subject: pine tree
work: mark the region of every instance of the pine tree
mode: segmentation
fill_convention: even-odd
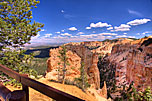
[[[7,46],[15,47],[23,45],[29,42],[30,41],[32,36],[36,36],[37,34],[37,32],[41,30],[40,28],[44,26],[43,24],[39,23],[38,23],[34,21],[32,25],[31,20],[33,17],[32,18],[32,13],[31,9],[38,6],[36,6],[39,2],[40,1],[32,0],[1,0],[0,3],[0,37],[0,47],[1,49]]]
[[[68,62],[68,58],[66,54],[67,52],[66,46],[62,45],[61,48],[63,49],[59,50],[60,56],[58,56],[61,60],[63,62],[62,75],[62,79],[61,81],[64,85],[66,74],[66,70],[67,72],[66,66],[69,65]],[[61,71],[59,71],[60,67],[59,66],[58,71],[59,72]],[[60,73],[58,73],[59,74],[60,76]]]
[[[80,73],[81,73],[79,78],[76,78],[75,80],[77,84],[76,85],[82,89],[84,91],[86,91],[84,90],[90,86],[88,82],[87,76],[87,72],[85,70],[85,66],[84,68],[85,65],[83,61],[83,59],[81,60],[81,64]]]
[[[41,29],[44,25],[40,23],[35,22],[32,22],[32,9],[37,7],[36,5],[40,2],[36,0],[0,0],[0,64],[2,64],[20,73],[34,74],[36,75],[35,71],[31,68],[29,67],[30,63],[30,62],[33,57],[32,55],[28,55],[24,54],[26,52],[20,47],[23,46],[31,40],[31,37],[36,36],[37,34]]]

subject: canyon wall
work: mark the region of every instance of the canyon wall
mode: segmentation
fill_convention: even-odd
[[[102,59],[103,63],[104,64],[100,63],[102,64],[104,68],[109,68],[109,69],[114,71],[117,86],[124,85],[129,85],[133,80],[134,82],[136,87],[139,89],[143,90],[145,87],[150,86],[152,87],[152,57],[152,52],[151,37],[147,37],[149,38],[138,39],[140,40],[135,40],[124,38],[120,38],[115,40],[102,42],[98,41],[90,42],[71,43],[65,44],[66,47],[68,51],[67,53],[69,65],[67,67],[66,79],[71,80],[71,81],[80,76],[80,69],[82,61],[85,65],[85,72],[87,73],[88,81],[91,86],[96,89],[100,89],[100,78],[102,78],[102,74],[100,74],[100,67],[99,69],[97,65],[98,63],[98,57],[100,56],[105,58]],[[58,76],[58,67],[63,67],[60,59],[58,58],[61,47],[58,48],[50,50],[50,57],[47,62],[48,66],[46,77],[46,78],[51,79],[57,80]]]
[[[129,39],[122,39],[120,38],[119,40],[115,40],[115,42],[108,41],[102,42],[98,41],[86,42],[82,42],[76,43],[72,42],[67,44],[63,44],[65,45],[67,50],[68,50],[67,55],[69,64],[67,67],[66,79],[71,80],[71,81],[80,76],[80,71],[81,63],[82,61],[85,65],[85,72],[87,73],[88,79],[89,84],[96,89],[100,89],[100,75],[99,70],[97,65],[98,61],[98,57],[100,56],[105,57],[103,56],[110,55],[111,53],[112,47],[115,45],[119,44],[123,44],[133,41]],[[61,55],[59,54],[59,50],[61,50],[61,47],[58,48],[50,50],[50,57],[47,62],[48,66],[47,71],[46,78],[56,80],[58,79],[58,68],[61,67],[59,68],[63,67],[60,58],[57,56]]]
[[[69,44],[65,44],[67,51],[68,49],[67,53],[68,61],[70,65],[67,65],[67,68],[66,79],[68,79],[72,81],[76,78],[80,76],[80,72],[81,62],[83,62],[84,63],[85,71],[87,74],[89,84],[91,84],[91,86],[97,89],[101,88],[100,87],[100,80],[99,71],[97,66],[98,58],[97,54],[92,52],[88,49],[82,44],[78,43],[71,43]],[[59,54],[59,49],[60,51],[61,47],[59,48],[50,50],[50,57],[47,62],[48,66],[46,78],[57,80],[57,71],[58,67],[63,67],[62,63],[60,64],[58,63],[62,61],[58,58]]]
[[[122,44],[118,44],[114,46],[113,47],[110,56],[104,58],[104,61],[106,61],[109,63],[113,63],[115,66],[116,71],[115,75],[116,83],[117,86],[124,85],[128,85],[133,81],[135,85],[136,88],[138,88],[138,90],[144,90],[147,86],[151,86],[152,88],[152,45],[152,41],[151,37],[147,37],[149,38],[144,38],[139,40],[133,41],[130,43]],[[112,67],[107,67],[110,68]]]

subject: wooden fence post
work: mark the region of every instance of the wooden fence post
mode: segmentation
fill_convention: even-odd
[[[27,86],[23,84],[22,85],[22,90],[25,91],[26,95],[26,101],[29,101],[29,90],[28,86]]]
[[[21,90],[16,90],[12,92],[11,93],[11,97],[7,100],[5,101],[26,101],[26,96],[25,91]]]
[[[26,95],[26,101],[29,101],[29,87],[23,84],[22,85],[22,90],[25,91]],[[28,77],[28,75],[26,74],[22,74],[23,77]],[[21,80],[22,83],[22,76],[20,80]]]

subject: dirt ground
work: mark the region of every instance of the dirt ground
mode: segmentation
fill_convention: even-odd
[[[106,101],[106,99],[101,97],[100,96],[100,100],[98,97],[98,100],[94,97],[94,96],[87,92],[85,93],[80,89],[78,87],[71,85],[67,85],[63,84],[65,85],[62,84],[49,81],[44,78],[39,79],[38,81],[48,85],[55,88],[65,92],[72,95],[85,100],[88,101],[99,101],[99,100],[102,101]],[[52,101],[52,99],[46,96],[31,88],[29,88],[29,97],[30,101]],[[8,88],[12,91],[17,90],[20,88],[15,88],[9,85],[6,87]]]

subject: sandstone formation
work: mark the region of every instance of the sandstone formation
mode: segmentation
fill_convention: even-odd
[[[88,76],[88,80],[89,84],[95,88],[96,89],[100,89],[100,75],[99,70],[97,66],[98,60],[98,56],[105,56],[106,54],[110,54],[113,46],[117,44],[122,44],[133,41],[129,39],[118,39],[120,40],[116,40],[116,42],[107,41],[105,42],[91,41],[93,42],[85,42],[75,43],[73,42],[66,44],[65,45],[68,51],[67,53],[68,61],[70,65],[71,66],[67,66],[67,68],[66,79],[71,80],[71,81],[80,76],[80,71],[81,63],[82,61],[85,65],[85,71],[86,71]],[[47,62],[48,66],[47,71],[46,78],[50,79],[57,80],[58,76],[58,70],[59,66],[61,68],[63,67],[61,61],[58,57],[60,54],[59,55],[59,50],[61,50],[61,47],[58,48],[50,50],[50,57]],[[58,64],[61,63],[60,65]]]
[[[52,80],[57,80],[58,78],[58,68],[60,67],[61,70],[63,66],[63,64],[59,57],[57,56],[60,56],[59,51],[61,48],[61,47],[59,48],[50,50],[50,57],[47,62],[47,67],[48,65],[47,71],[46,78]],[[80,65],[81,59],[77,54],[72,52],[73,51],[68,51],[67,53],[68,61],[70,65],[67,65],[66,79],[73,81],[75,77],[76,78],[80,76],[80,71],[79,71],[81,64]]]
[[[135,85],[138,89],[139,90],[144,90],[147,86],[151,86],[152,87],[152,51],[152,38],[150,37],[146,38],[144,38],[139,40],[133,41],[130,43],[122,44],[118,44],[114,46],[113,47],[110,56],[104,58],[104,61],[106,61],[110,64],[111,63],[113,63],[114,66],[115,64],[116,70],[115,76],[116,80],[116,84],[117,86],[124,85],[128,85],[133,81]],[[109,68],[111,67],[106,67]]]
[[[100,87],[100,80],[98,66],[97,68],[98,57],[96,53],[93,53],[88,49],[82,45],[76,44],[67,44],[66,47],[68,50],[67,55],[69,64],[70,64],[67,68],[66,78],[72,81],[73,80],[77,77],[81,76],[80,75],[80,71],[81,63],[82,61],[85,65],[85,71],[87,72],[89,84],[90,84],[95,87],[93,88],[99,89]],[[47,78],[52,79],[57,79],[57,70],[58,66],[63,67],[61,63],[60,66],[58,63],[62,61],[57,57],[59,56],[59,52],[58,51],[62,48],[50,50],[50,59],[49,57],[47,64],[48,62],[48,67],[47,72],[48,72],[46,76]]]
[[[134,40],[125,38],[121,38],[109,41],[102,42],[98,41],[87,42],[73,43],[73,42],[66,44],[64,44],[66,47],[68,51],[67,53],[69,65],[67,67],[66,79],[70,81],[70,82],[75,80],[74,79],[80,76],[80,69],[82,61],[85,65],[85,71],[87,74],[88,81],[91,86],[92,87],[88,89],[96,89],[96,92],[100,95],[106,97],[103,93],[107,93],[107,90],[103,84],[105,85],[104,81],[100,80],[102,76],[110,79],[109,81],[114,78],[116,81],[116,86],[125,85],[129,85],[133,80],[135,84],[135,85],[139,90],[143,90],[145,87],[150,86],[152,87],[152,43],[152,37],[147,37],[149,38],[143,38],[138,40]],[[58,58],[61,47],[58,48],[50,50],[50,57],[47,62],[48,65],[46,77],[48,79],[58,80],[58,67],[63,67],[63,66],[60,59]],[[101,73],[99,66],[96,65],[102,65],[102,67],[106,69],[111,70],[111,72],[106,72],[110,74],[103,75],[104,69]],[[101,56],[102,58],[102,63],[98,64],[98,57]],[[107,88],[109,85],[111,84],[107,84]],[[96,93],[92,93],[93,96]],[[102,86],[104,88],[101,90]]]

